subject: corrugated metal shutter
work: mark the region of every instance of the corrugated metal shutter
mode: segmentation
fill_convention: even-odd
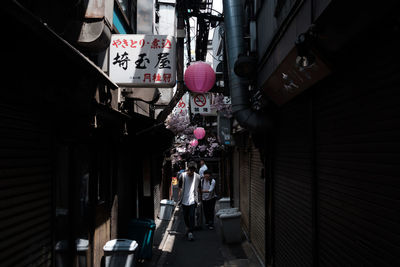
[[[298,97],[284,106],[280,111],[279,118],[279,123],[276,136],[276,152],[273,161],[273,214],[274,236],[274,246],[275,262],[276,266],[312,266],[312,203],[311,188],[312,174],[311,133],[309,129],[311,116],[309,112],[310,108],[309,95],[306,94]]]
[[[320,266],[400,266],[400,208],[400,104],[400,74],[398,63],[400,58],[398,47],[394,46],[390,48],[374,49],[376,55],[363,56],[366,60],[377,59],[370,62],[362,62],[358,65],[348,64],[352,69],[338,74],[330,80],[324,83],[317,92],[316,120],[317,126],[317,172],[319,179],[319,236]],[[382,44],[393,45],[383,41]],[[384,51],[393,51],[390,54]]]
[[[265,180],[262,176],[263,164],[261,160],[259,151],[253,145],[251,148],[251,154],[250,163],[251,167],[250,190],[250,239],[262,260],[265,264],[265,226],[266,228],[265,219]]]
[[[0,234],[2,241],[0,245],[0,266],[51,266],[52,236],[52,225],[51,221],[52,207],[51,203],[52,195],[52,182],[50,158],[50,142],[49,133],[46,129],[46,124],[42,122],[41,116],[30,110],[0,104]]]
[[[240,210],[242,214],[242,224],[246,232],[249,233],[249,197],[249,192],[250,188],[249,185],[250,173],[249,158],[249,154],[245,148],[241,148],[239,158],[240,156],[240,171],[239,169],[240,175]]]
[[[235,147],[233,154],[233,162],[232,166],[233,172],[233,189],[234,207],[240,207],[240,153],[238,149],[236,148]]]

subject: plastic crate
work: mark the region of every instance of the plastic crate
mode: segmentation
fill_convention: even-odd
[[[133,219],[129,222],[128,231],[128,238],[134,240],[138,243],[138,248],[137,259],[151,259],[152,255],[152,249],[153,243],[154,233],[156,226],[154,220],[148,219]]]

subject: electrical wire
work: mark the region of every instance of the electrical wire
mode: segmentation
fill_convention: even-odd
[[[207,53],[210,54],[211,57],[215,60],[219,62],[222,62],[224,60],[216,58],[212,53],[208,51]]]

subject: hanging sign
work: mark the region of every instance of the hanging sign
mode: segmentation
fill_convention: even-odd
[[[189,104],[188,94],[186,92],[186,94],[182,96],[182,97],[175,107],[173,111],[173,113],[177,113],[188,112]]]
[[[267,96],[279,106],[284,104],[292,99],[321,80],[328,76],[331,72],[330,68],[317,53],[316,51],[312,51],[315,55],[315,62],[311,65],[307,67],[301,67],[296,64],[297,52],[296,48],[293,48],[280,64],[274,72],[264,83],[262,87]]]
[[[210,106],[211,102],[211,94],[195,94],[191,95],[191,112],[195,114],[201,114],[206,115],[211,114]]]
[[[227,145],[230,146],[234,145],[234,141],[232,136],[231,133],[231,119],[230,119],[226,117],[221,114],[218,114],[217,121],[217,126],[218,138],[221,144]]]
[[[154,35],[132,34],[116,34],[112,36],[110,46],[109,71],[110,78],[119,85],[127,87],[174,87],[176,80],[176,71],[175,40],[173,36],[169,35]]]

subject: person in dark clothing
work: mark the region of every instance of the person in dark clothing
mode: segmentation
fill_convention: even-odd
[[[203,209],[207,225],[210,230],[214,229],[214,213],[216,200],[215,191],[215,184],[216,184],[215,180],[211,178],[211,173],[209,170],[205,170],[203,179],[201,181],[201,185],[202,199]]]
[[[196,163],[191,161],[188,165],[188,170],[180,175],[179,184],[179,204],[182,205],[184,221],[187,229],[187,236],[190,241],[194,240],[193,232],[195,225],[195,210],[199,202],[198,195],[199,197],[200,175],[195,172],[196,168]]]

